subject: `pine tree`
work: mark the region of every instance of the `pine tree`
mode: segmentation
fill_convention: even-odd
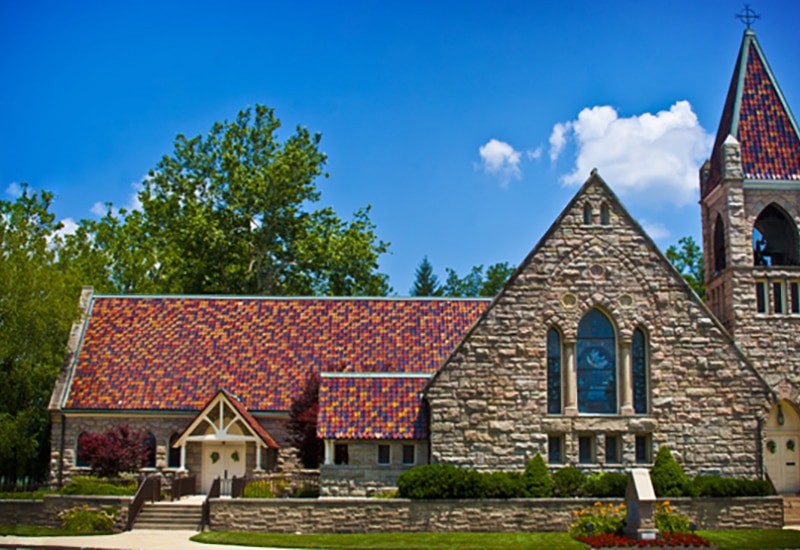
[[[442,296],[442,288],[438,281],[438,277],[434,274],[432,266],[427,257],[425,256],[416,271],[416,278],[413,286],[410,292],[411,296]]]

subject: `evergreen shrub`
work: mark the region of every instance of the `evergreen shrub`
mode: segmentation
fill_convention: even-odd
[[[482,476],[477,472],[445,464],[429,464],[415,467],[401,474],[397,484],[400,497],[415,499],[461,499],[482,498],[483,494]]]
[[[548,468],[544,460],[538,452],[527,464],[525,470],[524,477],[526,484],[527,496],[535,498],[548,498],[553,496],[553,490],[554,484]]]
[[[552,477],[554,485],[554,494],[558,497],[573,497],[582,496],[584,486],[586,482],[586,476],[578,468],[569,466],[561,469],[555,472]]]
[[[511,498],[523,498],[528,496],[527,481],[523,474],[516,472],[500,472],[481,473],[482,494],[480,498],[496,498],[500,499]]]
[[[674,459],[670,451],[666,446],[662,446],[659,450],[650,473],[651,480],[657,497],[678,497],[686,495],[690,497],[692,491],[689,478],[687,477],[679,463]]]

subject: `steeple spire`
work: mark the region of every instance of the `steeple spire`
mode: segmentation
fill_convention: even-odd
[[[748,27],[745,31],[714,144],[708,177],[701,185],[701,193],[703,197],[719,184],[721,169],[721,147],[730,134],[740,143],[742,168],[745,180],[800,181],[800,130],[761,49],[754,32],[749,26],[754,16],[748,12],[746,19]]]

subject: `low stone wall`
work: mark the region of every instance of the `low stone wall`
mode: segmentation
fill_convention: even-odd
[[[61,511],[78,506],[88,505],[92,509],[98,510],[111,506],[116,506],[119,511],[114,527],[115,532],[125,530],[127,524],[128,510],[133,497],[105,496],[85,496],[45,495],[42,500],[0,500],[0,525],[34,525],[57,528],[63,526],[58,516]]]
[[[211,529],[224,530],[296,533],[447,532],[499,532],[566,531],[573,520],[573,513],[598,500],[560,499],[459,500],[417,501],[403,499],[322,498],[318,500],[296,499],[211,499]],[[677,511],[687,516],[702,529],[782,528],[783,522],[783,500],[779,497],[708,499],[669,499]],[[622,499],[598,499],[602,502],[622,503]]]

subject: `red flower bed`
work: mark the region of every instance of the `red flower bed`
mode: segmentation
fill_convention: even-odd
[[[711,542],[695,534],[679,533],[661,533],[657,539],[653,540],[642,540],[638,542],[630,538],[621,535],[611,534],[600,534],[585,536],[577,536],[576,539],[594,548],[648,547],[677,547],[690,548],[709,547]]]

